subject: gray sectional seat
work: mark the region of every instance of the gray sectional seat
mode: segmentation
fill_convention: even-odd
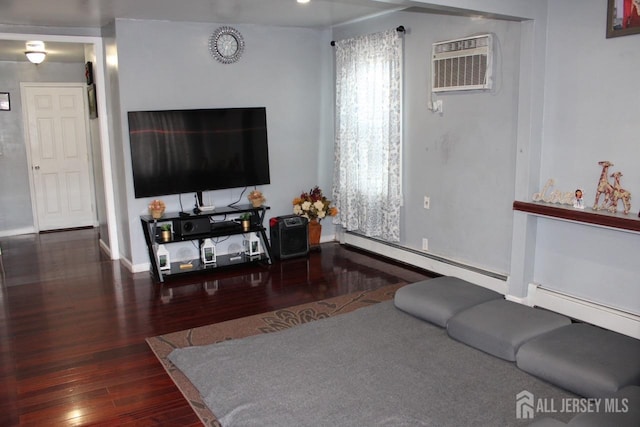
[[[416,317],[442,327],[446,327],[448,320],[456,314],[480,303],[503,298],[501,294],[455,277],[444,276],[414,283],[403,287],[398,290],[394,298],[394,303],[397,308]]]
[[[524,343],[531,339],[571,323],[569,318],[552,312],[527,306],[506,300],[494,300],[476,305],[453,316],[447,324],[447,332],[452,338],[500,358],[515,362],[517,349]]]
[[[599,407],[599,411],[590,413],[588,412],[582,413],[574,417],[567,425],[577,427],[636,427],[640,426],[640,386],[627,386],[611,396],[608,409],[606,403]]]
[[[419,318],[447,329],[449,336],[468,345],[508,361],[515,361],[518,368],[557,386],[589,399],[625,399],[629,406],[629,411],[612,413],[604,411],[579,413],[566,424],[551,417],[539,418],[531,425],[537,427],[567,426],[582,427],[632,427],[640,426],[640,340],[584,323],[573,323],[567,317],[541,309],[530,307],[505,300],[500,294],[455,277],[440,277],[407,285],[396,292],[394,303],[397,308]]]
[[[636,339],[588,324],[574,323],[531,340],[521,346],[516,356],[517,366],[524,371],[585,397],[601,397],[610,396],[624,386],[640,384],[640,341]]]

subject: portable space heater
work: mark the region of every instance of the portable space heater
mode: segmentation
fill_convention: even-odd
[[[308,219],[297,215],[289,215],[272,218],[270,221],[270,234],[272,251],[275,257],[279,259],[285,259],[307,255],[309,251],[308,238]]]

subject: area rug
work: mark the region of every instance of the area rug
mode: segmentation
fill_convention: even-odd
[[[557,402],[575,396],[519,370],[515,365],[482,352],[449,338],[445,330],[396,309],[391,298],[398,286],[336,298],[157,338],[164,349],[161,361],[206,425],[295,427],[302,426],[337,425],[345,427],[378,426],[524,426],[532,421],[516,417],[516,398],[523,391]],[[567,421],[570,414],[564,413],[557,418]]]
[[[183,373],[172,364],[167,358],[174,349],[206,345],[261,334],[265,334],[285,330],[292,327],[341,314],[392,299],[398,289],[407,283],[398,283],[377,289],[358,292],[256,315],[154,337],[148,338],[146,341],[167,372],[205,426],[222,426],[216,417],[205,404],[199,392]]]

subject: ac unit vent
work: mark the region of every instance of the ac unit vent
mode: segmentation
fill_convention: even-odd
[[[439,92],[469,90],[488,90],[492,88],[493,72],[493,37],[490,33],[471,37],[434,43],[432,47],[432,92]]]

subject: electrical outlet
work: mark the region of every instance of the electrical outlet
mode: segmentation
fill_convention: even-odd
[[[430,209],[430,197],[426,196],[424,198],[424,209]]]
[[[428,251],[428,238],[423,238],[422,241],[422,250],[424,251]]]

